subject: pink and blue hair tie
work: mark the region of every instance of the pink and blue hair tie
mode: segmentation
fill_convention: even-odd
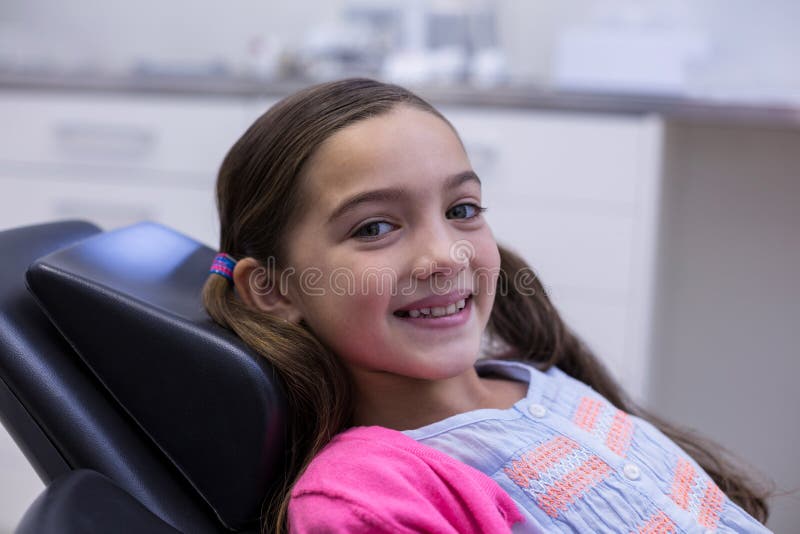
[[[226,253],[218,253],[214,258],[209,272],[221,275],[225,278],[233,285],[233,270],[237,261],[233,257]]]

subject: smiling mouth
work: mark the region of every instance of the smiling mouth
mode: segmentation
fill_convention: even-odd
[[[468,302],[472,299],[472,295],[469,296],[447,306],[431,307],[405,311],[397,311],[393,314],[398,317],[425,318],[435,318],[444,317],[457,314],[465,308]]]

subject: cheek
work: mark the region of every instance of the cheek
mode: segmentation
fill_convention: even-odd
[[[490,269],[494,272],[499,272],[500,264],[500,253],[497,244],[492,240],[491,242],[487,242],[476,252],[481,266],[487,269]]]
[[[364,337],[367,332],[375,332],[378,328],[377,323],[385,319],[385,315],[390,312],[391,295],[394,288],[392,278],[388,272],[381,273],[374,270],[360,270],[351,266],[340,266],[332,270],[325,270],[320,278],[316,296],[308,292],[302,297],[302,307],[306,317],[306,322],[319,334],[329,339],[333,338]]]
[[[368,363],[372,355],[386,353],[387,320],[385,315],[390,312],[382,297],[358,292],[354,294],[329,297],[314,310],[309,324],[323,343],[331,349],[342,361],[350,364],[361,365]]]
[[[476,290],[482,293],[488,292],[493,293],[496,286],[499,275],[501,262],[500,255],[496,242],[493,238],[480,241],[475,249],[475,255],[473,263],[473,268],[476,274]]]

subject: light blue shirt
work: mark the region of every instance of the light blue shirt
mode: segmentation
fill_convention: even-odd
[[[508,409],[483,409],[459,414],[421,428],[403,432],[419,442],[439,450],[481,471],[494,479],[514,500],[527,520],[515,525],[515,532],[592,532],[704,533],[709,532],[763,533],[771,532],[724,495],[702,468],[671,440],[648,422],[618,410],[591,388],[554,367],[544,373],[525,363],[483,359],[476,364],[480,375],[494,373],[528,383],[527,396]]]

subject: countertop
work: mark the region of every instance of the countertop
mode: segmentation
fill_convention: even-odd
[[[413,90],[433,103],[440,105],[462,105],[476,107],[629,115],[657,115],[672,121],[791,128],[800,128],[800,103],[758,103],[650,94],[556,91],[534,86],[515,85],[482,89],[473,87],[437,86],[408,86]],[[146,76],[82,74],[26,73],[0,71],[0,90],[79,92],[91,92],[109,94],[153,94],[191,97],[250,98],[280,97],[317,82],[310,80],[284,80],[276,81],[234,76]]]

